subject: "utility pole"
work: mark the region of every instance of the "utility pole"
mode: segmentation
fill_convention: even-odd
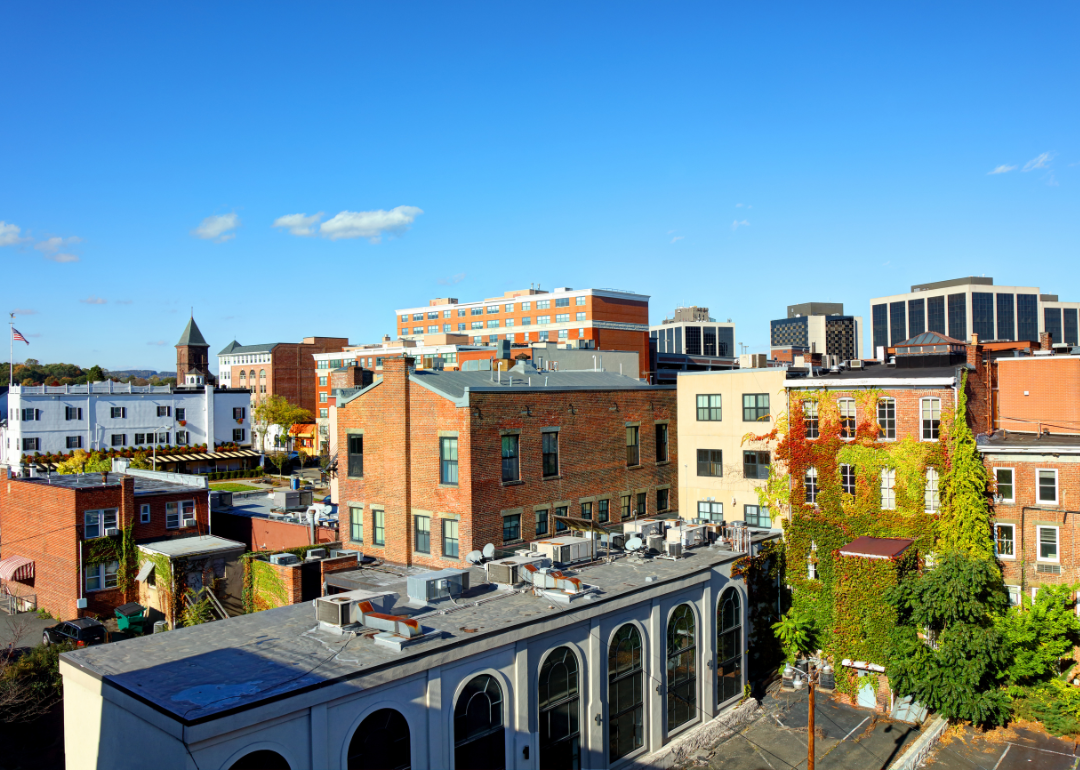
[[[807,770],[815,770],[815,671],[812,665],[808,663],[807,681],[808,689],[809,708],[808,721],[808,751]]]

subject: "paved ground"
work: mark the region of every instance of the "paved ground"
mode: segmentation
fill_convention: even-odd
[[[1069,739],[1056,738],[1031,730],[1013,726],[1004,730],[997,730],[987,734],[980,734],[967,727],[960,736],[939,746],[923,768],[930,770],[1073,770],[1080,765],[1080,758],[1076,753],[1076,741]]]
[[[0,612],[0,647],[5,647],[14,640],[16,647],[31,647],[41,644],[44,628],[57,624],[56,620],[39,618],[35,613],[23,613],[13,616]],[[17,637],[16,632],[21,632]]]
[[[876,718],[872,712],[837,703],[819,694],[815,706],[815,763],[817,770],[880,770],[887,767],[918,734],[916,726]],[[784,770],[788,768],[806,768],[808,755],[807,738],[808,701],[806,692],[770,694],[763,703],[764,715],[714,748],[708,766],[710,770]]]

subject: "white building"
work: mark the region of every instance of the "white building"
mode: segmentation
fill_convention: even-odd
[[[250,391],[204,384],[201,375],[189,374],[181,386],[137,386],[109,381],[90,385],[40,386],[15,385],[0,397],[0,446],[3,452],[2,462],[10,468],[20,468],[24,455],[69,453],[79,449],[85,450],[130,448],[151,451],[155,445],[192,446],[205,444],[211,452],[215,444],[228,443],[250,446]]]

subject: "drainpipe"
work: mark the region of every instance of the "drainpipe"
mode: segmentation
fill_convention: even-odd
[[[83,568],[84,570],[83,561],[83,540],[79,539],[79,571],[78,575],[79,585],[79,598],[80,600],[84,599],[84,577]]]

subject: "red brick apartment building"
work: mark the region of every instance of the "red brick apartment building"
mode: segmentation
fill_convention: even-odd
[[[507,292],[501,297],[462,303],[454,298],[438,298],[421,307],[396,310],[395,328],[402,338],[413,339],[427,335],[450,333],[468,335],[473,344],[492,344],[502,339],[515,343],[544,341],[578,343],[584,347],[637,352],[642,379],[647,376],[649,364],[649,333],[648,296],[626,291],[603,289],[575,290],[565,287],[547,291],[529,289]]]
[[[136,598],[133,584],[125,596],[118,574],[124,529],[130,528],[135,544],[151,544],[208,532],[208,489],[175,481],[177,474],[139,472],[146,475],[92,474],[10,477],[6,469],[0,471],[0,592],[19,596],[36,595],[37,606],[64,620],[91,615],[111,617],[116,607]],[[85,608],[77,606],[85,598]]]
[[[651,386],[632,378],[604,372],[540,372],[523,363],[510,372],[458,372],[412,369],[408,358],[385,359],[382,379],[361,390],[337,395],[335,413],[340,534],[345,545],[394,563],[460,567],[466,554],[491,542],[498,548],[511,548],[554,533],[556,514],[584,518],[605,526],[627,518],[677,510],[676,403],[675,386]]]
[[[281,395],[291,403],[317,414],[317,402],[314,354],[339,352],[349,345],[348,338],[308,337],[299,343],[282,342],[252,345],[241,345],[234,340],[218,353],[219,374],[218,379],[222,386],[236,388],[246,388],[252,392],[252,406],[273,394]]]

